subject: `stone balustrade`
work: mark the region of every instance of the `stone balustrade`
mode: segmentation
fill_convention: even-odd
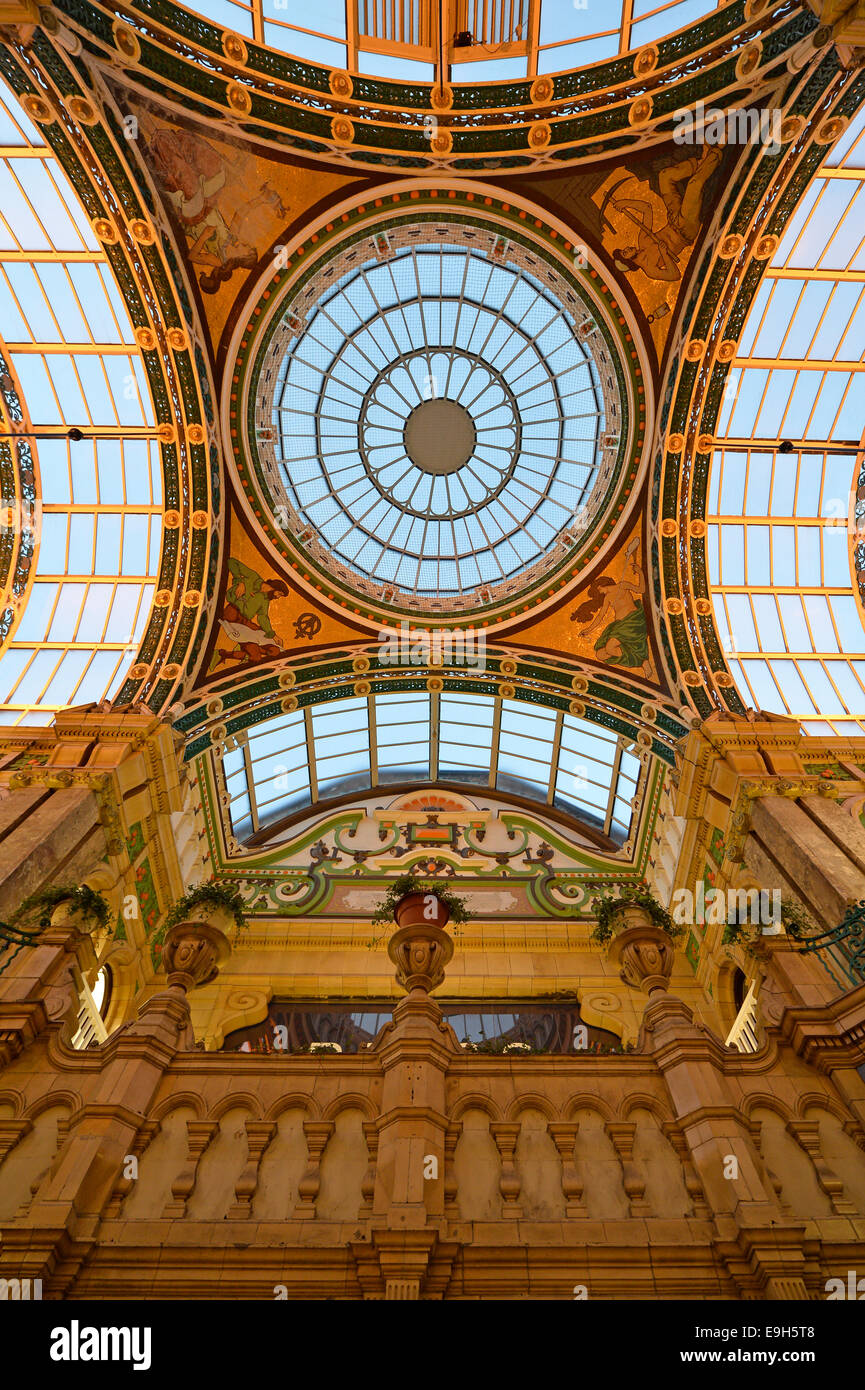
[[[0,1077],[0,1276],[42,1278],[46,1297],[275,1297],[451,1297],[525,1294],[569,1298],[580,1284],[593,1296],[808,1297],[865,1254],[865,1086],[856,1070],[865,1056],[865,987],[824,1009],[789,1004],[756,1054],[725,1047],[666,986],[664,944],[632,923],[614,948],[630,981],[648,994],[638,1050],[632,1054],[492,1056],[462,1050],[430,991],[447,965],[450,942],[437,927],[420,927],[424,941],[394,940],[392,958],[408,992],[369,1049],[356,1055],[206,1053],[194,1047],[186,991],[218,970],[225,949],[212,928],[182,922],[166,946],[168,988],[148,998],[137,1019],[84,1053],[72,1050],[62,1021],[39,1010],[40,985],[30,968],[25,999],[5,1008],[9,1059]],[[43,949],[44,990],[56,989],[57,959],[75,944],[58,926]],[[807,1229],[809,1261],[800,1253]]]

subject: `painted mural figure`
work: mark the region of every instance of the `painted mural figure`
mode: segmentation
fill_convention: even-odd
[[[257,264],[258,256],[255,247],[247,238],[247,225],[257,208],[267,205],[281,218],[287,211],[277,193],[265,183],[241,203],[230,207],[231,199],[226,186],[233,172],[230,162],[210,142],[183,130],[153,125],[146,141],[159,178],[187,239],[190,257],[195,263],[209,267],[198,278],[205,293],[214,293],[235,270],[252,268]]]
[[[630,221],[636,230],[635,241],[615,251],[614,259],[619,269],[642,270],[651,280],[676,281],[682,277],[678,258],[696,239],[701,229],[703,203],[707,185],[721,163],[723,150],[714,146],[703,153],[672,161],[656,170],[649,182],[666,206],[667,222],[658,228],[654,227],[655,209],[648,199],[632,197],[613,197],[617,184],[608,196],[609,205]]]
[[[652,676],[653,670],[649,652],[647,622],[642,598],[643,588],[642,575],[637,558],[638,538],[634,537],[626,553],[626,563],[619,581],[608,575],[602,575],[589,586],[585,600],[571,613],[571,621],[580,623],[579,634],[588,635],[605,623],[594,643],[594,651],[599,659],[610,664],[639,670],[643,675]]]
[[[274,598],[286,596],[289,592],[286,583],[279,578],[265,579],[233,556],[227,561],[231,582],[226,591],[222,614],[219,620],[222,630],[231,641],[237,644],[239,651],[219,648],[218,656],[222,660],[236,660],[240,654],[248,665],[284,655],[284,649],[272,625],[269,614],[270,603]]]

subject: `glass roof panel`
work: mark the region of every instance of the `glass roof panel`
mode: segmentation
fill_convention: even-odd
[[[849,551],[858,526],[855,491],[864,456],[855,452],[863,441],[862,386],[865,381],[865,190],[865,112],[861,110],[825,163],[788,226],[752,306],[726,386],[709,483],[708,575],[720,638],[745,703],[809,721],[822,714],[821,732],[865,731],[865,690],[857,672],[865,647],[861,606],[853,588]],[[828,444],[837,452],[824,454],[819,445]],[[767,517],[761,526],[749,518]]]
[[[278,717],[224,742],[221,764],[229,797],[232,826],[238,839],[264,829],[302,807],[382,785],[414,782],[459,781],[480,785],[558,807],[622,843],[627,837],[642,767],[621,737],[595,723],[536,704],[467,693],[393,692],[336,700]]]
[[[0,722],[47,723],[59,707],[102,700],[116,692],[133,660],[149,614],[160,558],[162,501],[160,460],[151,401],[129,318],[105,258],[68,180],[8,87],[0,81],[0,351],[16,372],[33,429],[44,435],[34,446],[39,468],[41,514],[34,582],[26,609],[0,652]],[[68,441],[68,427],[96,428],[105,437]]]

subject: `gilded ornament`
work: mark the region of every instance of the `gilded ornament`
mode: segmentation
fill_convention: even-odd
[[[106,218],[97,218],[92,225],[95,236],[104,243],[108,244],[112,244],[116,243],[118,238],[115,226]]]
[[[351,97],[353,92],[353,81],[349,73],[343,70],[332,70],[329,75],[328,83],[332,95],[340,99],[347,99]]]
[[[236,33],[230,31],[224,33],[222,37],[223,50],[227,58],[240,65],[246,65],[248,58],[248,51],[247,46],[242,37]]]
[[[554,89],[553,78],[547,75],[536,77],[530,88],[530,99],[533,105],[538,106],[547,104],[552,100]]]
[[[454,95],[452,87],[447,84],[442,85],[437,85],[432,88],[430,95],[430,104],[433,110],[439,112],[444,112],[449,110],[453,107]]]
[[[40,95],[28,93],[21,97],[21,105],[30,117],[39,124],[47,124],[54,121],[55,115],[48,103]]]
[[[331,125],[331,135],[337,145],[349,145],[354,141],[355,135],[354,123],[346,116],[342,115],[332,118]]]
[[[440,127],[434,134],[430,142],[430,148],[432,153],[438,156],[445,156],[451,152],[453,145],[453,138],[450,129]]]
[[[659,55],[659,51],[656,45],[650,44],[639,50],[635,57],[633,71],[636,78],[644,77],[653,72],[657,65]]]
[[[731,259],[737,255],[741,249],[743,244],[743,237],[739,234],[730,234],[722,240],[718,253],[721,259]]]
[[[137,63],[141,54],[140,43],[135,33],[130,26],[119,20],[115,20],[112,25],[112,30],[115,44],[118,50],[129,63]]]
[[[129,230],[134,240],[143,245],[149,245],[153,244],[155,237],[154,231],[151,225],[144,219],[133,219],[129,224]]]
[[[762,53],[762,47],[758,42],[746,46],[739,55],[736,64],[736,77],[741,80],[751,75],[760,65]]]
[[[239,83],[233,82],[227,86],[226,94],[229,105],[237,114],[248,115],[251,110],[252,102],[251,94],[247,88]]]
[[[848,123],[844,117],[834,116],[821,124],[817,131],[815,138],[817,144],[833,144],[844,132]]]
[[[74,95],[67,99],[66,103],[68,111],[79,125],[88,126],[96,124],[99,119],[99,113],[90,101],[78,95]]]

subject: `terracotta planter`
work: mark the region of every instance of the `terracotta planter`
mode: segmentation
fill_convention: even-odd
[[[169,986],[179,986],[187,992],[194,988],[211,982],[230,955],[230,945],[224,934],[214,926],[204,922],[190,919],[178,923],[167,934],[163,945],[162,960]]]
[[[230,910],[218,905],[200,904],[190,909],[186,920],[203,924],[214,928],[226,936],[235,926],[234,914]]]
[[[417,988],[428,993],[443,982],[446,967],[453,955],[454,944],[450,936],[440,927],[428,921],[403,927],[393,935],[388,943],[388,954],[396,969],[396,978],[400,986],[409,992]]]
[[[405,895],[395,906],[394,915],[398,928],[434,926],[443,929],[450,919],[450,910],[430,891],[418,891]]]
[[[609,960],[619,966],[621,978],[626,984],[639,989],[650,996],[668,990],[674,957],[674,943],[668,934],[648,921],[641,921],[616,935],[609,946]],[[646,914],[640,909],[635,909],[645,918]]]

